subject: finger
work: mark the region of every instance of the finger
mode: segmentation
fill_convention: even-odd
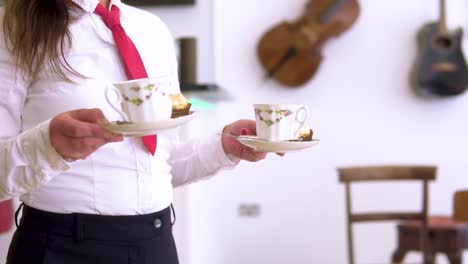
[[[62,134],[68,137],[78,138],[87,137],[94,137],[107,138],[109,139],[117,136],[117,135],[102,128],[100,125],[92,123],[83,122],[79,120],[70,117],[64,120],[61,128]]]
[[[266,153],[264,154],[259,155],[257,154],[252,154],[254,153],[247,155],[245,160],[252,162],[256,162],[262,160],[266,157]]]
[[[262,152],[256,151],[250,148],[247,148],[247,147],[243,149],[242,156],[243,159],[248,161],[255,162],[261,160],[265,158],[267,154],[266,152]]]
[[[121,138],[121,135],[117,134],[116,134],[105,129],[100,125],[96,124],[88,124],[88,131],[87,131],[90,137],[100,137],[105,138],[109,140],[110,139],[117,138]]]
[[[71,160],[84,159],[93,153],[98,149],[104,145],[108,143],[115,142],[124,140],[122,136],[118,136],[110,139],[88,137],[84,138],[66,138],[65,144],[66,148],[63,152],[63,157]]]
[[[124,139],[122,135],[119,135],[111,138],[107,138],[107,143],[118,142],[124,141],[122,140]]]
[[[247,134],[245,135],[256,135],[256,124],[254,120],[243,120],[244,126],[242,129],[241,134],[243,130],[244,131],[247,131]]]
[[[81,153],[83,157],[84,156],[86,157],[104,145],[111,142],[119,141],[120,140],[119,136],[112,139],[96,138],[91,137],[87,137],[85,138],[75,138],[69,139],[70,153],[76,154],[77,153]]]
[[[260,160],[265,159],[268,153],[266,152],[260,152],[256,151],[255,150],[254,155],[258,162],[258,160]]]
[[[106,140],[102,138],[94,138],[89,137],[85,138],[74,138],[70,140],[70,144],[75,151],[74,152],[84,153],[93,152],[103,145],[107,143],[107,140]]]
[[[93,109],[81,109],[75,110],[70,112],[70,114],[73,118],[84,122],[91,123],[97,123],[95,124],[102,123],[106,123],[108,122],[103,113],[102,110],[98,109],[99,108],[95,108]]]

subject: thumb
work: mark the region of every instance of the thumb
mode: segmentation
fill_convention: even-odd
[[[240,134],[245,135],[256,135],[256,122],[252,120],[242,120],[242,128],[240,132]]]

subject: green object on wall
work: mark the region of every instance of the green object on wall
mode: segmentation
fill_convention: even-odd
[[[195,108],[203,110],[213,110],[216,108],[215,105],[206,101],[201,100],[194,98],[189,98],[188,100],[192,105]]]

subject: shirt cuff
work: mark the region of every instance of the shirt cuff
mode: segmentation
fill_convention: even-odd
[[[200,140],[199,149],[204,151],[200,151],[200,159],[202,163],[205,167],[208,172],[213,172],[218,170],[222,168],[231,168],[237,165],[240,161],[240,159],[231,155],[227,155],[224,151],[222,144],[222,137],[217,133],[213,133],[204,138]]]
[[[49,133],[49,129],[50,119],[41,123],[37,126],[24,132],[19,135],[19,141],[22,151],[29,163],[32,170],[44,179],[49,179],[70,168],[69,164],[56,152],[55,148],[51,145]]]

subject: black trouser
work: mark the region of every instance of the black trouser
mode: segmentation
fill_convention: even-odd
[[[8,253],[7,264],[125,264],[178,264],[178,260],[175,243],[172,235],[171,208],[169,207],[159,212],[145,215],[127,216],[107,216],[83,214],[61,214],[46,212],[29,207],[25,205],[23,209],[23,214],[20,224],[13,237]]]

